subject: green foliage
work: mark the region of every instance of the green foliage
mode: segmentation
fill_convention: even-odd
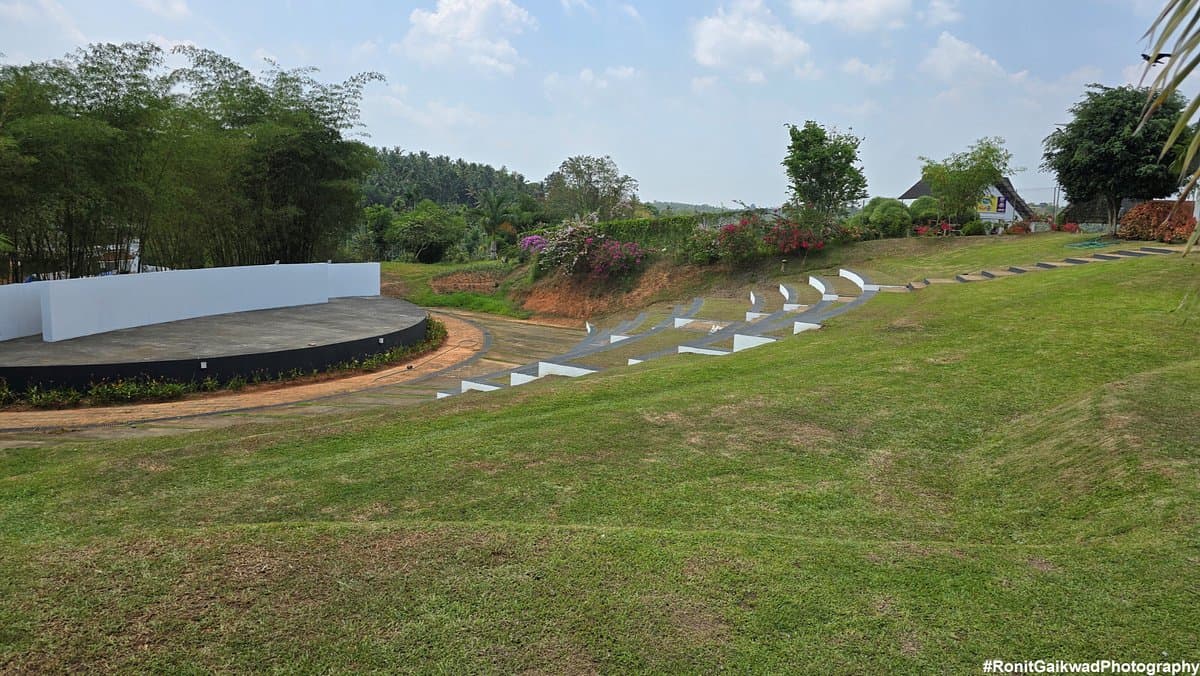
[[[381,76],[365,72],[336,85],[316,82],[308,69],[285,70],[273,67],[259,77],[214,52],[188,46],[174,50],[187,64],[176,70],[166,68],[163,51],[152,43],[93,44],[55,61],[0,68],[0,204],[0,230],[17,248],[13,277],[59,271],[73,277],[95,274],[138,253],[144,263],[177,268],[330,259],[359,223],[361,181],[374,160],[371,149],[342,135],[358,124],[358,104],[364,87]]]
[[[98,383],[88,386],[85,396],[95,405],[106,405],[137,402],[164,401],[178,399],[200,388],[195,383],[182,383],[148,379],[132,379]]]
[[[1043,168],[1053,171],[1071,203],[1080,203],[1099,198],[1106,202],[1110,231],[1115,233],[1121,201],[1125,198],[1151,199],[1168,196],[1176,191],[1180,184],[1180,171],[1171,167],[1185,150],[1184,140],[1178,139],[1168,146],[1173,127],[1180,118],[1184,103],[1182,96],[1176,93],[1163,97],[1153,115],[1139,125],[1150,94],[1149,89],[1130,86],[1114,87],[1091,85],[1071,110],[1072,120],[1045,138]]]
[[[686,241],[680,252],[680,256],[684,261],[698,265],[707,265],[720,261],[721,253],[718,243],[718,230],[710,228],[696,228]]]
[[[378,163],[364,178],[364,199],[367,205],[389,206],[401,211],[412,208],[422,201],[428,199],[445,207],[476,205],[478,195],[488,191],[516,197],[517,206],[533,207],[535,211],[541,212],[534,197],[535,184],[530,184],[521,174],[506,169],[444,156],[433,156],[426,152],[408,152],[398,148],[381,148],[375,151]]]
[[[430,263],[439,261],[453,244],[462,238],[466,230],[466,221],[461,213],[456,213],[442,207],[430,200],[424,200],[411,210],[396,216],[393,220],[389,230],[387,239],[397,251],[410,255],[419,262]]]
[[[902,237],[907,234],[912,223],[912,218],[906,205],[898,199],[882,197],[874,197],[866,204],[858,216],[858,220],[851,219],[859,228],[866,227],[862,232],[864,238],[869,238],[870,233],[877,233],[879,237]]]
[[[966,222],[961,228],[961,233],[966,236],[975,236],[987,234],[987,226],[980,220],[977,219]]]
[[[605,221],[596,224],[596,230],[608,236],[625,241],[633,241],[646,248],[676,251],[683,247],[701,222],[701,218],[693,213],[688,215],[663,216],[651,218],[628,219]]]
[[[542,183],[548,210],[565,218],[595,214],[600,221],[631,217],[637,205],[638,182],[630,176],[621,174],[611,157],[574,156],[564,160],[558,169],[546,177]]]
[[[1121,219],[1117,235],[1122,238],[1127,239],[1175,243],[1187,241],[1196,226],[1196,219],[1189,210],[1172,200],[1146,202],[1135,206],[1128,211]]]
[[[938,222],[940,216],[938,203],[937,199],[930,195],[926,195],[918,198],[911,203],[908,208],[913,224],[920,225],[930,225]]]
[[[923,158],[922,178],[929,187],[938,205],[937,212],[957,220],[964,214],[974,212],[980,199],[987,193],[988,189],[1016,169],[1010,166],[1012,156],[1004,147],[1003,138],[982,138],[964,152],[953,154],[941,162]]]
[[[31,407],[42,409],[53,409],[64,408],[76,405],[82,398],[82,394],[77,390],[66,388],[46,388],[34,386],[24,392],[23,398]]]
[[[801,127],[788,124],[790,140],[786,157],[782,163],[790,181],[789,188],[793,202],[819,214],[829,223],[844,215],[849,205],[867,196],[867,184],[858,155],[861,139],[851,134],[828,130],[810,119]]]

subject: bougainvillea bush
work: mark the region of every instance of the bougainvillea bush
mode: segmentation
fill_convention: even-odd
[[[750,261],[757,255],[760,238],[761,221],[757,215],[743,216],[738,222],[723,225],[717,230],[716,243],[720,260],[733,264],[740,264]]]
[[[1175,201],[1153,201],[1140,204],[1130,209],[1121,220],[1117,233],[1118,237],[1126,239],[1159,241],[1168,243],[1186,241],[1196,227],[1196,220],[1189,209],[1181,204],[1177,210]]]
[[[790,219],[781,218],[769,227],[763,241],[776,252],[782,255],[788,255],[800,252],[805,253],[822,250],[825,246],[825,241],[819,233]]]
[[[571,223],[548,235],[538,257],[537,264],[542,271],[556,270],[566,275],[601,280],[626,276],[640,269],[646,260],[646,251],[635,242],[623,242],[600,233],[591,224]]]
[[[645,251],[635,242],[623,242],[613,239],[606,239],[595,249],[590,262],[590,277],[597,280],[603,280],[627,276],[640,269],[645,258]]]
[[[527,254],[533,254],[542,252],[545,249],[547,241],[545,237],[541,235],[530,235],[520,239],[518,245],[521,251]]]

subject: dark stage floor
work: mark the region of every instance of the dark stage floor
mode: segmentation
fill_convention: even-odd
[[[354,341],[392,333],[417,324],[426,316],[425,310],[405,301],[385,297],[336,298],[329,303],[218,315],[121,330],[52,343],[44,342],[37,336],[0,342],[0,367],[28,367],[169,361],[278,352]]]

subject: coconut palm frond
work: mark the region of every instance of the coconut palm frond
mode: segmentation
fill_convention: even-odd
[[[1143,125],[1172,94],[1177,91],[1200,64],[1200,0],[1167,0],[1163,9],[1147,31],[1144,37],[1150,40],[1150,54],[1170,54],[1162,68],[1155,70],[1155,61],[1147,60],[1142,80],[1150,80],[1150,96],[1142,121]],[[1180,116],[1163,148],[1163,157],[1177,140],[1187,134],[1192,136],[1180,161],[1181,178],[1187,184],[1180,197],[1180,203],[1200,182],[1200,163],[1196,162],[1200,149],[1200,127],[1194,127],[1188,123],[1200,109],[1200,93],[1191,101]],[[1196,227],[1188,241],[1183,255],[1188,255],[1200,237],[1200,227]]]

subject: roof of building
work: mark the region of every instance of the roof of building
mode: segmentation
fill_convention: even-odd
[[[1033,211],[1025,201],[1016,191],[1009,178],[1005,177],[994,185],[997,190],[1015,210],[1022,219],[1031,220],[1035,215]],[[910,200],[925,196],[931,195],[932,191],[924,180],[920,179],[897,199]]]

